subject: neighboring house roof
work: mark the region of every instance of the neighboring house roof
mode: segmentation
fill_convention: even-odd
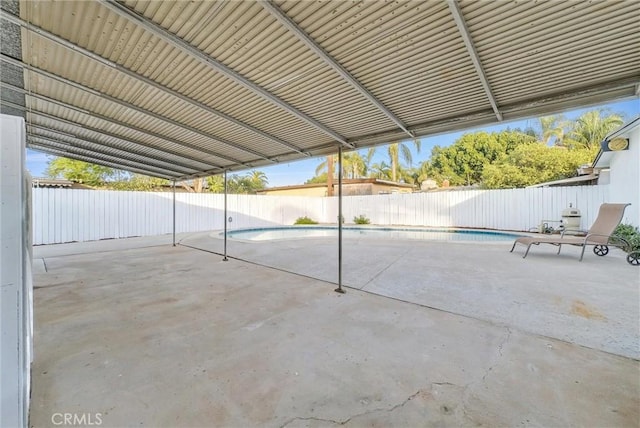
[[[360,179],[343,179],[342,183],[343,185],[358,184],[374,184],[394,187],[413,188],[414,186],[410,184],[396,182],[374,178],[364,178]],[[275,187],[266,188],[257,192],[259,193],[271,191],[290,190],[297,189],[306,189],[323,187],[327,187],[327,182],[322,183],[312,183],[306,184]],[[337,178],[333,183],[335,188],[338,184]]]
[[[535,184],[536,185],[527,186],[527,188],[546,187],[562,186],[573,185],[580,185],[597,184],[598,174],[590,174],[564,179],[558,180]]]
[[[91,187],[87,186],[68,180],[59,179],[41,178],[32,178],[32,186],[35,187],[60,188],[83,189],[91,189]]]
[[[603,150],[603,147],[607,147],[608,142],[613,138],[627,136],[636,128],[640,125],[640,116],[622,126],[617,130],[608,135],[603,141],[594,161],[592,165],[596,168],[608,168],[615,151]],[[632,144],[630,140],[628,144]]]

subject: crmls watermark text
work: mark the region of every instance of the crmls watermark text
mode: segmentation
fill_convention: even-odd
[[[58,426],[98,426],[102,425],[102,413],[54,413],[51,418],[52,424]]]

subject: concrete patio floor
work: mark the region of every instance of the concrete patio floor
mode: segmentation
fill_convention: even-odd
[[[55,426],[55,413],[100,414],[101,426],[271,426],[275,427],[330,426],[640,426],[639,306],[640,270],[625,263],[621,252],[615,251],[603,259],[588,253],[582,263],[577,261],[578,249],[568,248],[557,257],[553,248],[536,247],[524,261],[521,248],[509,254],[510,242],[484,244],[347,240],[344,247],[344,283],[349,286],[345,295],[333,292],[336,275],[336,242],[327,238],[257,243],[229,241],[229,262],[221,261],[222,241],[203,233],[178,236],[181,244],[172,248],[170,236],[45,246],[34,248],[35,352],[31,414],[31,426]]]

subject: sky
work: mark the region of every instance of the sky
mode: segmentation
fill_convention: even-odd
[[[417,153],[413,144],[408,144],[412,151],[413,167],[418,165],[429,158],[432,148],[437,145],[442,147],[451,145],[464,134],[483,130],[489,132],[496,132],[509,128],[516,128],[525,129],[530,127],[536,129],[538,125],[538,118],[529,118],[531,119],[520,120],[478,127],[455,132],[426,137],[421,139],[421,151]],[[257,168],[268,176],[268,187],[273,187],[300,184],[313,177],[317,166],[324,161],[325,157],[318,157],[298,161]],[[574,120],[586,111],[597,109],[606,109],[613,113],[622,115],[625,123],[640,115],[640,98],[635,98],[631,100],[605,104],[574,110],[566,111],[562,113],[567,119]],[[49,161],[52,157],[43,153],[27,149],[26,167],[33,177],[42,177]],[[389,163],[387,154],[384,146],[379,146],[373,158],[372,163],[384,161]],[[239,172],[240,176],[247,172]]]

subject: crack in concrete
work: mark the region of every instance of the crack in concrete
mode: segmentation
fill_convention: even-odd
[[[510,338],[512,334],[512,332],[510,328],[509,327],[505,327],[507,331],[506,335],[498,346],[498,349],[499,357],[503,357],[503,348]],[[495,361],[486,371],[482,377],[482,382],[486,381],[486,378],[489,374],[494,368],[498,361]]]
[[[385,272],[392,266],[397,263],[397,262],[408,254],[411,250],[411,248],[400,255],[394,260],[386,267],[379,272],[366,282],[363,286],[358,289],[360,290],[364,290],[364,288],[371,284],[371,283]]]
[[[313,420],[315,421],[332,423],[336,425],[344,425],[348,423],[353,419],[377,412],[384,412],[389,413],[394,411],[399,408],[404,406],[412,400],[422,392],[425,390],[421,389],[416,392],[400,403],[395,405],[390,408],[380,408],[374,409],[361,413],[351,416],[343,421],[339,421],[330,419],[326,419],[314,417],[295,417],[290,419],[280,426],[280,428],[283,428],[295,421],[308,421]]]

